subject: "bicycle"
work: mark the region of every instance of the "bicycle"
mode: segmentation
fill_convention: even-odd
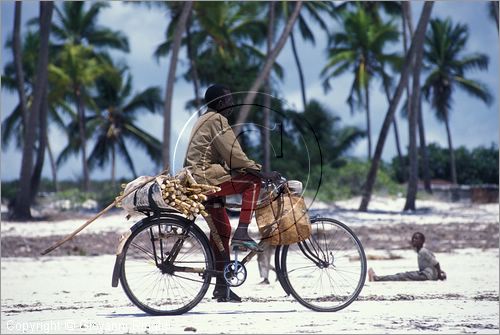
[[[215,270],[215,260],[207,237],[200,227],[174,209],[154,210],[146,208],[141,211],[147,216],[134,225],[127,236],[122,239],[117,256],[113,273],[112,287],[116,287],[120,281],[126,294],[133,304],[148,314],[157,315],[177,315],[185,313],[197,305],[204,297],[211,283],[212,277],[224,276],[229,288],[242,285],[248,276],[245,265],[257,254],[251,250],[242,260],[238,259],[238,251],[234,251],[234,257],[222,272]],[[313,217],[311,221],[312,233],[308,239],[292,245],[276,246],[274,261],[278,280],[287,295],[291,295],[302,305],[318,312],[332,312],[341,310],[356,300],[364,285],[367,269],[366,258],[362,244],[352,230],[342,222],[331,218]],[[265,185],[281,193],[286,179],[276,183]],[[261,239],[260,244],[266,243]]]

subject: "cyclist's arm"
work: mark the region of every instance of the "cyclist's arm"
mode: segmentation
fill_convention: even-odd
[[[261,171],[261,165],[248,158],[246,154],[243,151],[232,129],[229,125],[226,118],[220,115],[221,123],[217,122],[218,127],[215,128],[214,143],[216,149],[222,158],[227,164],[231,170],[244,169],[247,171]]]

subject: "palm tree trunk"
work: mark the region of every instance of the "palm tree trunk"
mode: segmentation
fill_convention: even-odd
[[[400,143],[399,134],[396,118],[394,116],[393,123],[392,121],[394,131],[396,147],[397,151],[398,159],[400,163],[401,167],[403,167],[404,163],[402,155]],[[391,100],[391,98],[389,88],[386,80],[383,77],[383,83],[384,89],[388,103],[390,104]]]
[[[412,40],[414,36],[413,31],[413,25],[411,15],[411,11],[410,2],[402,1],[402,10],[403,40],[403,48],[406,55],[408,51],[408,40]],[[406,86],[407,111],[411,111],[411,101],[412,103],[411,94],[410,82],[408,79]],[[401,157],[400,164],[402,171],[401,171],[403,176],[407,176],[408,167]]]
[[[111,184],[113,189],[115,189],[116,183],[115,173],[116,165],[116,161],[115,146],[116,145],[112,144],[111,149],[111,154],[112,158],[111,165]]]
[[[31,179],[31,187],[32,191],[31,198],[32,202],[34,200],[40,186],[41,176],[43,169],[45,156],[47,135],[47,121],[48,99],[48,93],[46,89],[43,93],[44,94],[41,107],[39,111],[39,128],[37,133],[38,137],[38,141],[37,154],[36,160],[33,172]]]
[[[78,86],[74,88],[74,92],[76,99],[78,118],[79,135],[80,139],[81,151],[82,166],[83,176],[83,191],[88,193],[89,189],[89,170],[87,161],[86,142],[86,137],[85,112],[82,93],[82,88]]]
[[[171,121],[171,112],[173,93],[178,55],[180,49],[182,37],[186,27],[187,19],[192,7],[193,3],[192,1],[186,1],[183,5],[180,17],[175,29],[173,43],[172,47],[170,64],[167,78],[165,95],[164,110],[163,137],[162,158],[164,169],[170,169],[170,143]]]
[[[409,50],[405,57],[400,79],[386,114],[378,139],[375,151],[367,177],[363,187],[361,203],[359,209],[361,211],[366,211],[370,200],[378,169],[383,149],[387,135],[404,88],[406,85],[411,67],[412,62],[411,62],[417,49],[423,48],[425,33],[432,9],[434,3],[431,1],[426,1],[424,4],[415,35],[412,40],[412,42]]]
[[[263,143],[263,168],[264,172],[270,172],[271,168],[270,141],[270,119],[271,97],[271,86],[270,75],[266,79],[266,86],[265,90],[267,94],[264,98],[264,112]],[[268,25],[267,46],[267,53],[271,52],[274,38],[274,33],[275,9],[275,5],[274,1],[269,1],[269,21]]]
[[[426,144],[425,133],[422,110],[421,105],[421,97],[418,104],[418,126],[420,142],[420,153],[422,160],[424,187],[425,191],[430,194],[432,193],[430,177],[430,172],[427,148]],[[409,1],[407,2],[403,2],[403,35],[404,47],[405,53],[407,50],[407,30],[411,39],[413,36],[413,26],[411,18],[411,5]],[[411,110],[411,92],[409,84],[407,86],[407,92],[408,110]]]
[[[392,121],[392,128],[394,128],[394,139],[396,142],[396,150],[398,154],[399,165],[400,164],[402,168],[404,165],[403,156],[401,153],[401,144],[399,140],[398,122],[397,124],[396,119],[395,117]],[[390,104],[391,102],[391,92],[389,92],[389,85],[387,84],[387,80],[383,76],[382,81],[382,82],[384,86],[385,96],[387,99],[387,103]]]
[[[372,147],[371,128],[370,113],[369,92],[369,85],[368,80],[365,85],[365,97],[366,117],[367,130],[368,146],[368,161],[371,161],[372,157]]]
[[[20,27],[21,23],[22,1],[16,1],[15,4],[14,33],[13,31],[13,54],[15,67],[16,81],[20,104],[23,129],[23,131],[26,131],[27,115],[27,111],[25,91],[24,84],[24,73],[22,65],[21,31]]]
[[[294,39],[293,29],[290,34],[291,45],[298,72],[301,90],[303,105],[304,110],[305,110],[307,105],[307,101],[305,87],[305,82],[303,72],[298,54],[296,47],[295,38]]]
[[[445,114],[445,123],[447,135],[448,144],[450,156],[450,163],[451,171],[452,183],[455,185],[459,184],[458,183],[456,169],[456,165],[454,152],[452,142],[451,133],[449,125],[448,111],[446,111]]]
[[[40,2],[40,41],[39,56],[37,64],[37,69],[36,80],[34,90],[34,98],[27,119],[27,129],[36,129],[36,124],[38,120],[38,115],[44,94],[43,92],[47,90],[48,72],[48,60],[49,38],[53,8],[53,1]],[[19,190],[17,194],[12,217],[19,220],[31,219],[31,214],[30,207],[32,198],[30,185],[33,166],[33,153],[35,138],[35,132],[30,131],[25,131],[19,186]]]
[[[421,101],[419,101],[418,116],[418,126],[420,142],[420,154],[422,159],[423,173],[424,184],[424,188],[427,193],[432,194],[431,181],[430,174],[429,161],[426,142],[425,136],[425,132],[423,116],[421,104]]]
[[[270,72],[273,65],[276,59],[286,42],[300,11],[303,1],[297,1],[294,9],[283,30],[283,31],[274,48],[267,56],[265,63],[262,70],[257,77],[251,87],[243,102],[243,106],[240,111],[236,124],[235,133],[238,134],[241,126],[246,120],[250,111],[252,105],[257,95],[259,88],[262,86]]]
[[[191,25],[192,13],[190,13],[188,20],[187,28],[186,32],[187,36],[187,51],[191,67],[195,98],[195,105],[198,111],[198,115],[201,116],[201,110],[200,108],[202,104],[202,100],[200,99],[199,92],[199,78],[198,74],[196,61],[194,57],[192,49],[191,30]]]
[[[56,163],[55,161],[48,137],[48,133],[46,133],[45,136],[46,136],[47,150],[51,167],[52,175],[54,190],[56,192],[58,192],[57,171]]]
[[[404,210],[416,210],[416,197],[418,190],[418,155],[416,134],[418,121],[418,113],[420,106],[420,78],[423,56],[423,45],[416,50],[413,65],[413,83],[411,101],[411,109],[409,112],[408,120],[409,126],[409,175],[407,189],[407,195]]]

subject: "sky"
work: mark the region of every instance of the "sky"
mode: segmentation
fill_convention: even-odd
[[[450,124],[454,147],[464,146],[471,148],[499,143],[499,38],[493,22],[488,18],[486,1],[436,1],[431,17],[450,18],[456,23],[466,24],[469,28],[469,39],[466,53],[484,53],[490,57],[489,71],[469,73],[469,77],[479,80],[487,84],[494,96],[494,101],[489,107],[480,101],[456,90]],[[164,11],[114,1],[100,13],[98,24],[123,32],[129,37],[130,53],[114,53],[117,57],[126,61],[131,69],[134,91],[138,92],[150,86],[161,86],[163,96],[170,59],[155,60],[152,55],[155,49],[164,39],[164,32],[170,20]],[[326,61],[326,35],[315,26],[316,45],[297,39],[297,46],[305,77],[307,99],[318,99],[333,113],[341,117],[343,125],[355,125],[365,130],[365,116],[363,112],[351,113],[346,102],[353,75],[347,74],[331,81],[333,89],[327,93],[323,91],[320,73]],[[174,171],[178,170],[183,161],[192,122],[188,122],[195,111],[184,108],[186,101],[193,98],[193,86],[180,78],[187,65],[185,49],[180,52],[174,96],[172,120],[171,149],[176,155],[172,158]],[[290,44],[288,41],[277,60],[286,71],[285,78],[279,85],[280,97],[290,105],[302,110],[300,86]],[[371,89],[372,137],[373,151],[388,105],[379,83],[374,82]],[[2,71],[5,64],[12,60],[12,52],[4,47],[6,39],[12,32],[14,11],[14,2],[1,0]],[[429,105],[424,102],[423,111],[427,143],[436,142],[447,148],[445,125],[437,121]],[[1,179],[5,181],[19,178],[21,154],[12,145],[1,153]],[[130,143],[133,158],[138,175],[155,175],[162,169]],[[160,140],[162,139],[162,116],[150,115],[146,112],[138,119],[138,125]],[[58,180],[82,178],[80,158],[75,156],[58,169]],[[1,120],[9,115],[17,103],[17,95],[1,90]],[[51,127],[49,138],[54,153],[58,155],[67,143],[65,135],[55,127]],[[408,138],[408,123],[398,113],[397,118],[403,151],[407,152]],[[38,2],[26,0],[23,4],[23,22],[38,15]],[[383,159],[388,161],[396,155],[394,135],[391,128],[383,152]],[[358,142],[347,154],[353,156],[367,158],[367,139]],[[91,177],[95,179],[110,178],[110,165],[100,170],[92,170]],[[117,177],[131,178],[132,174],[120,159],[117,168]],[[416,26],[422,7],[422,2],[412,2],[412,15]],[[42,174],[50,178],[51,172],[47,156]],[[328,23],[330,31],[338,31],[338,24],[333,20]],[[24,24],[21,31],[26,32],[27,28]],[[202,86],[201,95],[207,88]],[[87,151],[91,149],[91,141]]]

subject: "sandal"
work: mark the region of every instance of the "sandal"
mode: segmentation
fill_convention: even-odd
[[[251,250],[255,252],[260,253],[264,252],[264,250],[259,244],[252,240],[240,240],[232,239],[231,244],[232,250],[236,249],[240,251],[242,251]]]

